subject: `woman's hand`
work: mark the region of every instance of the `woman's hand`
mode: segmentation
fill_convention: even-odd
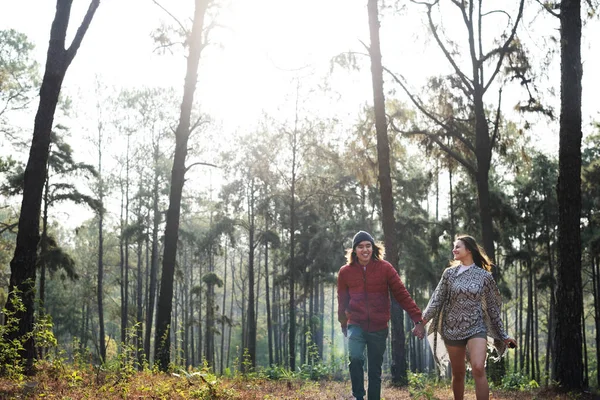
[[[504,342],[507,346],[509,348],[517,348],[517,343],[515,339],[510,337],[506,339],[505,338]]]
[[[413,335],[419,338],[419,339],[423,339],[425,336],[425,320],[424,322],[423,320],[416,324],[415,325],[412,331]]]

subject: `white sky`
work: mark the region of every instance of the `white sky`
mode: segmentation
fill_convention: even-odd
[[[350,50],[364,52],[359,40],[368,43],[366,0],[228,0],[221,11],[219,21],[224,27],[218,30],[214,38],[217,44],[207,49],[202,60],[197,94],[205,111],[213,115],[220,123],[224,133],[219,137],[227,142],[227,135],[237,130],[250,130],[263,111],[272,115],[285,114],[285,101],[295,90],[294,78],[300,76],[308,87],[324,77],[332,57],[339,53]],[[150,0],[102,0],[89,30],[64,82],[63,92],[72,95],[75,102],[87,102],[93,107],[93,96],[86,99],[84,95],[93,93],[96,76],[100,76],[106,85],[119,87],[172,86],[181,91],[186,64],[180,56],[163,56],[154,52],[149,33],[163,22],[172,23],[171,19]],[[412,87],[419,88],[427,77],[450,70],[448,64],[427,34],[423,24],[423,11],[411,3],[408,12],[396,17],[386,17],[382,22],[382,49],[384,64],[407,77]],[[36,56],[43,68],[50,28],[54,16],[55,0],[0,0],[0,29],[13,28],[28,35],[29,39],[36,44]],[[355,121],[363,104],[372,102],[368,63],[361,73],[337,73],[332,84],[340,99],[312,96],[308,106],[334,114],[349,124]],[[600,118],[594,96],[600,87],[596,71],[600,70],[600,45],[590,39],[600,37],[599,23],[595,21],[586,26],[582,52],[584,61],[583,105],[584,124]],[[545,51],[544,38],[558,28],[558,21],[538,19],[535,26],[527,30],[525,39],[534,51]],[[551,153],[556,151],[558,139],[557,126],[544,124],[533,134],[540,146]],[[173,0],[161,2],[183,20],[190,14],[181,8],[191,9],[194,0]],[[70,31],[72,36],[88,6],[88,0],[74,0]],[[517,96],[505,94],[505,109],[508,114]],[[558,56],[552,78],[558,87]],[[453,20],[444,15],[444,26],[451,28]],[[398,97],[404,98],[400,88],[396,88]],[[533,20],[533,15],[527,15],[527,21]],[[493,94],[487,101],[496,101]],[[386,83],[386,90],[393,88]]]

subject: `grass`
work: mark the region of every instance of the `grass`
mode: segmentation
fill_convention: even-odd
[[[19,381],[4,379],[0,379],[0,399],[59,399],[63,400],[92,399],[110,400],[115,399],[234,399],[239,400],[262,399],[300,400],[305,399],[321,400],[328,399],[350,399],[350,382],[324,381],[317,382],[293,379],[275,381],[262,378],[245,379],[241,376],[236,378],[224,379],[217,378],[213,375],[200,373],[183,373],[178,376],[147,371],[125,376],[121,374],[102,372],[92,370],[80,371],[65,367],[55,368],[51,364],[41,368],[35,377]],[[429,386],[426,391],[415,392],[405,388],[395,388],[384,382],[381,399],[391,400],[414,399],[452,399],[451,389],[445,384]],[[590,400],[598,397],[587,394],[571,395],[558,393],[548,389],[538,389],[529,391],[492,391],[491,399],[498,400],[518,399],[523,400],[544,399],[567,400]],[[472,388],[467,388],[465,400],[474,400],[475,396]]]

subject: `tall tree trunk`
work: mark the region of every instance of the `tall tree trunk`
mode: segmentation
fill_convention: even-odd
[[[121,279],[120,283],[121,303],[121,345],[125,345],[127,340],[128,314],[128,288],[129,284],[128,279],[128,272],[129,268],[128,261],[128,255],[129,239],[124,235],[128,225],[129,203],[129,190],[130,142],[130,134],[127,135],[126,158],[125,189],[123,189],[123,183],[121,180],[121,207],[120,211],[121,215],[119,248],[120,252],[120,269]]]
[[[190,347],[189,351],[190,357],[190,361],[189,365],[194,366],[198,365],[196,362],[195,337],[194,332],[195,334],[194,313],[195,309],[193,301],[193,294],[190,290],[188,293],[187,305],[188,311],[188,322],[190,333],[189,341]],[[194,287],[194,257],[192,254],[192,261],[189,270],[189,287],[192,288]]]
[[[146,315],[146,327],[144,345],[144,349],[147,359],[151,362],[150,354],[152,331],[157,289],[157,278],[159,258],[158,255],[158,231],[161,218],[161,214],[159,210],[159,177],[158,164],[160,153],[158,140],[154,144],[153,166],[154,172],[152,199],[152,210],[153,214],[152,227],[152,236],[150,266],[150,275],[148,307]]]
[[[102,149],[103,129],[102,118],[99,116],[98,127],[98,196],[101,206],[98,212],[98,253],[97,276],[97,301],[99,325],[99,355],[101,363],[106,363],[106,350],[105,331],[104,320],[103,297],[103,280],[104,276],[103,255],[104,238],[103,234],[104,212],[104,184],[102,172]],[[96,104],[99,115],[101,111],[100,102]]]
[[[8,339],[26,338],[22,354],[26,362],[25,367],[27,374],[31,373],[35,354],[35,344],[32,336],[27,335],[33,331],[37,251],[40,235],[39,226],[43,186],[47,177],[46,171],[49,152],[50,139],[54,116],[62,84],[67,70],[78,50],[99,4],[99,0],[92,0],[69,48],[65,49],[65,40],[70,17],[72,0],[57,0],[55,17],[51,27],[50,38],[44,75],[40,89],[40,100],[35,119],[33,137],[28,160],[24,175],[23,194],[18,226],[18,230],[14,255],[10,263],[11,271],[9,286],[9,296],[6,307],[18,320],[18,330],[8,335]],[[20,296],[25,309],[19,310],[14,308],[12,300],[14,296]]]
[[[587,350],[586,331],[585,314],[582,314],[582,330],[583,352],[584,375],[584,377],[583,384],[584,382],[584,387],[589,387],[589,372],[588,355]]]
[[[273,329],[274,343],[274,353],[275,364],[279,366],[285,365],[283,354],[284,341],[282,339],[282,333],[283,329],[282,325],[281,306],[283,304],[281,301],[281,286],[273,284],[273,296],[272,300],[273,308],[273,313],[275,321]],[[273,263],[274,267],[273,276],[278,277],[278,270],[277,263]]]
[[[142,294],[143,289],[142,284],[143,280],[142,276],[143,254],[143,239],[139,237],[137,245],[137,274],[136,301],[137,305],[136,310],[136,350],[138,362],[139,363],[138,368],[141,369],[144,361],[143,342],[143,292]]]
[[[319,320],[317,331],[317,344],[319,351],[319,359],[324,361],[324,333],[325,311],[325,286],[324,282],[318,282],[319,291],[319,295],[318,322]]]
[[[215,369],[214,354],[214,322],[215,324],[214,311],[215,308],[214,303],[214,295],[212,294],[214,291],[214,282],[207,282],[206,304],[206,323],[205,346],[206,344],[205,353],[205,359],[209,367]]]
[[[176,145],[172,169],[169,202],[166,220],[164,249],[161,282],[157,313],[157,318],[155,342],[155,354],[161,370],[166,372],[170,359],[170,324],[173,300],[173,284],[177,249],[179,228],[180,208],[186,169],[185,165],[188,148],[187,144],[190,133],[190,121],[194,95],[198,78],[198,68],[202,46],[202,36],[205,14],[210,0],[195,0],[195,11],[192,29],[188,39],[189,51],[182,104],[179,123],[175,133],[176,139]]]
[[[450,234],[451,240],[454,240],[456,233],[455,213],[454,208],[453,182],[453,169],[451,165],[448,170],[449,174],[449,207],[450,229]]]
[[[546,243],[546,251],[548,259],[550,282],[550,293],[548,319],[548,333],[546,347],[546,356],[545,367],[546,385],[552,380],[552,376],[550,376],[550,360],[554,357],[552,344],[554,328],[554,322],[555,318],[554,314],[555,304],[555,286],[554,261],[553,252],[551,246],[551,231],[550,224],[546,218],[546,228],[547,232]]]
[[[334,285],[332,285],[331,290],[331,313],[330,318],[331,330],[330,334],[331,338],[330,361],[330,363],[333,363],[335,355],[335,328],[334,330],[335,324],[334,317],[336,312],[335,305],[335,300],[336,294]]]
[[[234,286],[235,276],[235,259],[236,258],[232,257],[231,264],[232,274],[232,278],[231,291],[232,293],[230,297],[230,301],[229,314],[233,321],[233,310],[234,298],[236,297],[235,284]],[[227,349],[226,365],[228,368],[230,364],[231,348],[232,331],[233,331],[231,324],[230,323],[228,332]]]
[[[48,248],[48,219],[49,197],[49,178],[47,175],[46,181],[44,185],[43,204],[42,229],[42,234],[40,242],[40,252],[41,258],[39,264],[41,264],[40,270],[39,297],[39,314],[41,318],[45,312],[45,298],[46,276],[46,264]],[[47,173],[48,175],[48,168]]]
[[[296,113],[295,124],[293,134],[292,159],[292,172],[290,198],[290,247],[289,278],[289,324],[288,347],[288,357],[289,367],[291,371],[295,371],[296,367],[296,314],[295,291],[296,276],[295,247],[295,232],[296,228],[295,223],[296,201],[295,197],[296,181],[296,147],[298,116],[298,95],[296,101]]]
[[[257,332],[255,308],[255,268],[254,263],[255,257],[254,253],[255,245],[255,179],[251,178],[248,184],[248,233],[249,237],[248,250],[248,292],[247,315],[247,348],[249,360],[247,360],[252,370],[256,367],[256,338]],[[251,372],[245,369],[244,372]],[[245,368],[247,363],[243,363]]]
[[[592,254],[591,256],[592,266],[592,270],[595,271],[594,284],[594,294],[595,316],[595,332],[596,354],[596,359],[600,359],[600,260]],[[596,378],[600,386],[600,368],[596,368]]]
[[[225,331],[226,301],[228,293],[227,289],[228,267],[228,242],[226,237],[226,242],[224,247],[225,251],[224,258],[224,276],[223,293],[222,304],[221,311],[222,309],[221,322],[221,333],[220,356],[220,374],[223,375],[225,362],[224,354],[225,348]],[[230,313],[230,318],[232,317]]]
[[[269,261],[269,242],[266,240],[264,244],[264,259],[265,281],[265,294],[266,304],[267,322],[268,344],[268,351],[269,367],[273,365],[273,329],[272,324],[271,303],[270,301],[271,291],[269,283],[269,269],[268,265]],[[269,227],[268,222],[269,224],[268,214],[265,219],[265,232],[268,232]]]
[[[581,39],[581,0],[561,0],[560,5],[561,59],[561,102],[559,144],[559,173],[557,189],[559,212],[558,237],[558,252],[556,310],[556,327],[554,339],[554,354],[553,365],[554,379],[566,390],[579,390],[583,388],[582,344],[582,330],[581,323],[583,310],[581,264],[581,236],[580,227],[581,205],[581,143],[582,137],[581,94],[582,90]]]
[[[387,123],[385,111],[385,101],[383,89],[383,71],[379,32],[380,25],[378,15],[378,0],[368,0],[368,9],[371,45],[369,49],[370,54],[375,116],[375,122],[377,137],[377,149],[379,173],[378,177],[382,211],[382,222],[385,239],[386,253],[391,264],[398,270],[398,253],[396,241],[394,208],[390,162],[390,153],[387,129]],[[408,383],[407,372],[404,327],[404,318],[402,309],[392,296],[392,308],[391,313],[392,329],[391,333],[392,361],[391,370],[393,383],[404,386]]]

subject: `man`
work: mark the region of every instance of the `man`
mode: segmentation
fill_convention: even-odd
[[[368,369],[368,400],[380,400],[382,365],[388,331],[388,322],[390,318],[390,300],[389,293],[391,292],[402,308],[407,311],[415,325],[414,334],[421,338],[425,335],[421,312],[406,289],[394,267],[384,259],[385,251],[381,243],[376,244],[372,236],[364,231],[359,231],[353,238],[352,248],[348,250],[346,256],[347,264],[341,267],[338,276],[338,319],[344,334],[349,340],[349,368],[352,385],[352,394],[358,400],[363,400],[365,395],[364,382],[364,351],[367,347]]]

